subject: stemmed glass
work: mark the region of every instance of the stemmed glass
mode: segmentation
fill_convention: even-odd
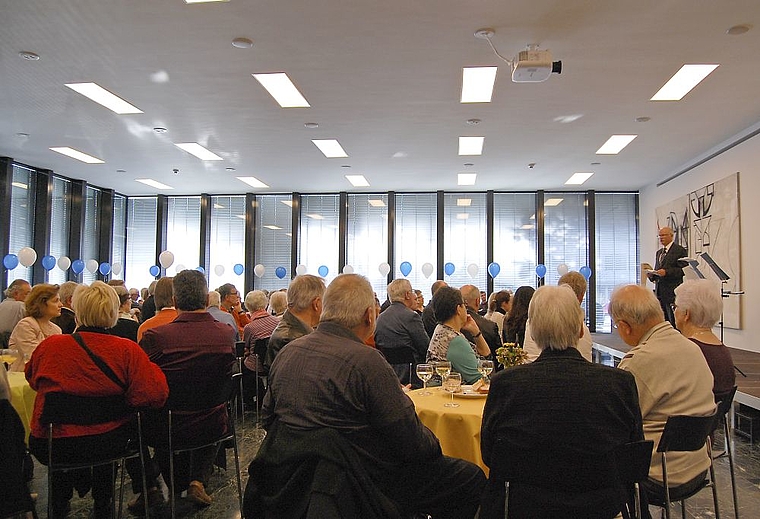
[[[0,349],[0,364],[5,363],[9,365],[13,364],[20,355],[20,351],[15,349]]]
[[[423,381],[423,391],[419,394],[422,396],[432,395],[431,391],[427,391],[427,383],[432,377],[434,373],[433,366],[430,364],[418,364],[416,367],[416,373],[418,377]]]
[[[435,363],[435,370],[437,374],[441,377],[442,385],[448,376],[451,371],[451,363],[447,361],[440,361]]]
[[[488,376],[493,370],[494,366],[493,361],[485,359],[478,359],[478,370],[481,375],[483,379],[483,383],[487,385],[489,382]]]
[[[448,376],[443,383],[443,387],[445,391],[451,393],[451,403],[445,403],[443,407],[458,407],[461,405],[454,402],[454,393],[457,392],[462,382],[461,374],[455,372],[451,372]]]

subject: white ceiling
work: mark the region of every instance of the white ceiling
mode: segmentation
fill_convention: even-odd
[[[271,187],[257,192],[358,192],[474,189],[457,187],[457,172],[478,172],[476,190],[568,189],[563,183],[574,171],[596,172],[582,189],[634,190],[675,173],[706,151],[760,121],[759,27],[737,37],[725,34],[729,26],[760,23],[760,0],[697,2],[690,0],[495,0],[275,1],[232,0],[228,3],[188,5],[182,0],[0,0],[0,155],[130,195],[157,193],[133,179],[147,176],[175,187],[167,194],[235,194],[253,190],[234,176],[255,176]],[[563,72],[540,84],[511,83],[509,67],[492,52],[487,42],[472,36],[482,26],[494,28],[493,44],[509,58],[534,42],[563,62]],[[685,63],[720,63],[720,67],[680,102],[649,102],[649,98]],[[459,104],[462,66],[500,66],[492,103]],[[281,109],[250,74],[286,71],[311,104],[311,108]],[[145,114],[117,115],[63,86],[72,82],[95,82],[138,106]],[[617,156],[598,156],[594,153],[613,133],[640,135]],[[197,141],[224,158],[224,162],[202,162],[171,143]],[[458,157],[457,136],[486,136],[483,156]],[[54,146],[70,146],[104,159],[105,165],[86,165],[48,150]],[[336,137],[350,157],[327,160],[309,140]],[[364,174],[372,187],[353,189],[343,175]],[[235,37],[251,38],[254,48],[238,49],[230,44]],[[38,53],[40,61],[21,60],[19,51]],[[558,123],[555,117],[583,115],[573,123]],[[155,126],[169,129],[163,136],[152,131]],[[465,122],[473,117],[483,121],[475,127]],[[318,122],[318,129],[304,128],[306,122]],[[648,123],[634,122],[640,116],[652,117]]]

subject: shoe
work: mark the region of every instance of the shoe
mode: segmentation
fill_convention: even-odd
[[[162,505],[164,502],[164,496],[160,489],[154,487],[147,490],[148,498],[148,508],[150,509]],[[127,503],[127,507],[130,512],[136,515],[141,515],[145,513],[144,500],[144,494],[140,493],[132,500]]]
[[[200,506],[208,506],[212,503],[212,499],[206,492],[204,486],[201,482],[197,481],[191,481],[187,490],[187,497],[188,501]]]

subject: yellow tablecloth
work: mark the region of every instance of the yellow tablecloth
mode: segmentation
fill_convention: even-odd
[[[439,439],[443,453],[448,456],[464,459],[479,465],[488,475],[488,469],[483,462],[480,449],[481,438],[480,434],[485,398],[468,398],[454,397],[454,401],[461,406],[454,408],[444,407],[444,404],[451,401],[451,395],[438,388],[430,388],[431,395],[425,396],[421,394],[423,390],[415,390],[408,393],[415,405],[416,411],[422,423],[428,427]]]
[[[36,394],[29,385],[25,378],[24,372],[8,372],[7,374],[11,391],[11,401],[14,408],[18,413],[25,428],[27,441],[28,439]]]

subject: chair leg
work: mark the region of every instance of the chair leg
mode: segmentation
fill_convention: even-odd
[[[505,481],[505,487],[504,508],[504,519],[508,519],[509,507],[508,508],[509,502],[509,481]]]
[[[233,436],[233,445],[235,461],[237,486],[239,501],[240,512],[242,517],[243,511],[243,499],[241,473],[240,466],[238,445],[236,432],[234,420],[232,420],[231,425]]]
[[[176,515],[175,483],[174,472],[174,456],[172,440],[172,420],[171,409],[168,415],[168,445],[169,467],[169,478],[170,482],[169,487],[170,492],[171,518],[175,519]]]
[[[635,519],[642,519],[642,508],[640,488],[638,481],[634,485],[634,509]]]
[[[662,452],[662,464],[663,479],[665,498],[665,511],[666,519],[670,519],[670,506],[671,502],[670,499],[670,495],[668,483],[666,461],[666,453]]]
[[[729,462],[731,483],[732,489],[735,519],[739,519],[739,515],[737,493],[734,468],[733,447],[733,439],[731,435],[731,427],[728,415],[724,415],[724,432],[726,451],[728,455]]]
[[[710,460],[710,465],[709,469],[714,505],[715,515],[716,519],[720,519],[720,514],[718,498],[717,487],[715,476],[714,466],[712,458],[712,447],[708,440],[707,445],[707,453]]]
[[[682,519],[686,519],[686,515],[685,500],[681,500],[681,507],[682,515]]]

